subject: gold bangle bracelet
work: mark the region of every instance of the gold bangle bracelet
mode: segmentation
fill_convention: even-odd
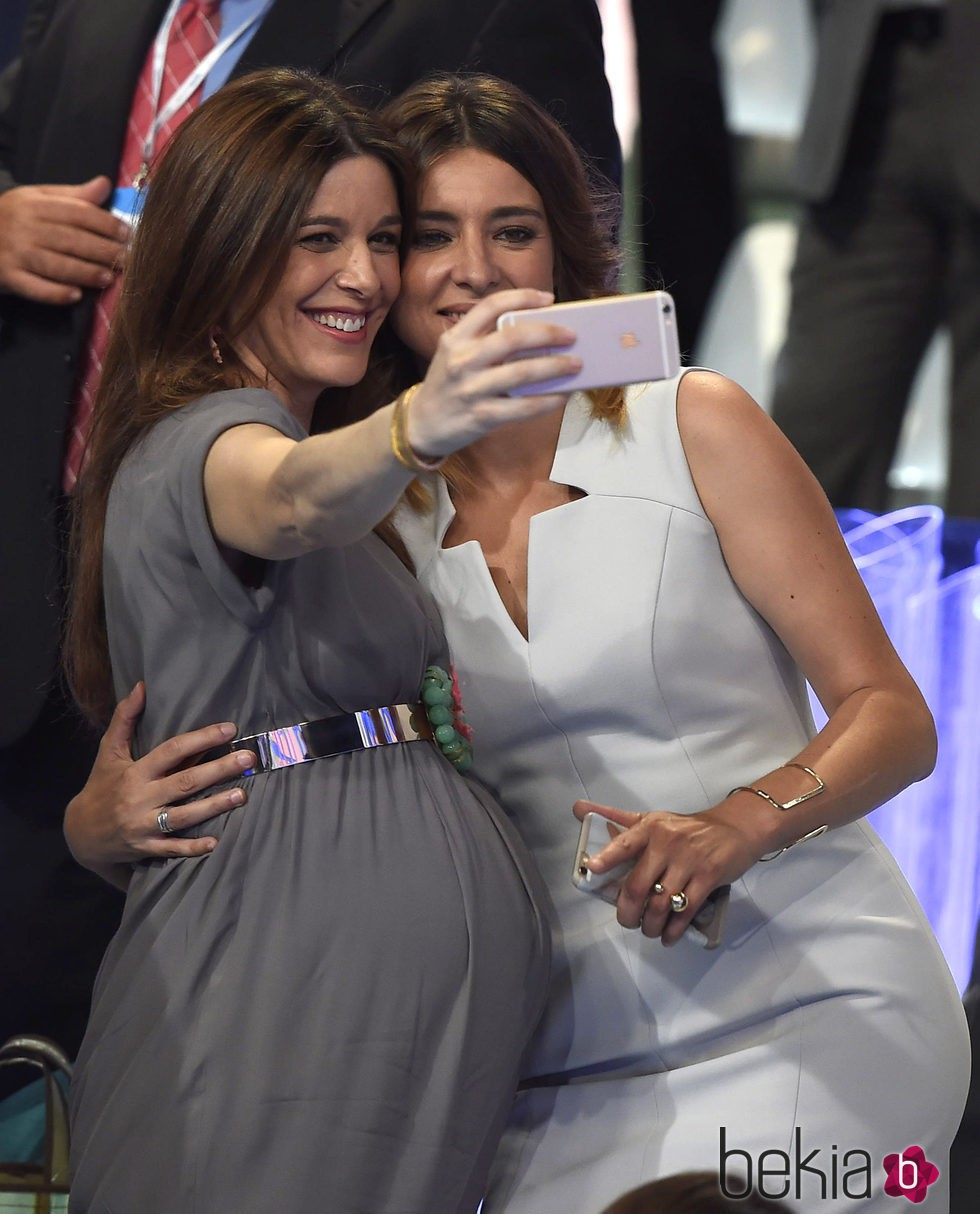
[[[390,441],[392,452],[397,462],[416,475],[436,471],[446,462],[447,456],[428,459],[419,456],[413,449],[407,439],[407,423],[408,413],[412,399],[422,383],[416,383],[403,391],[396,399],[392,415],[390,431]]]
[[[738,786],[729,791],[729,796],[741,791],[752,793],[766,801],[779,811],[789,810],[817,796],[825,790],[825,783],[814,770],[801,764],[791,762],[783,765],[803,771],[816,782],[816,786],[797,797],[783,803],[779,802],[763,789],[747,786]],[[776,859],[792,847],[820,836],[828,830],[828,824],[823,824],[777,850],[759,857],[759,862],[768,862]]]

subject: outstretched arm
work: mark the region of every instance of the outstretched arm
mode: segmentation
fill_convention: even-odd
[[[284,559],[318,548],[350,544],[365,535],[394,507],[414,474],[395,459],[390,438],[394,405],[388,405],[360,422],[297,442],[267,426],[241,425],[223,432],[214,443],[206,461],[204,482],[210,520],[216,539],[233,549],[266,559]],[[507,422],[559,409],[568,397],[562,394],[520,397],[506,395],[512,388],[574,374],[581,369],[581,359],[570,354],[542,352],[536,356],[508,362],[514,353],[570,346],[576,335],[569,329],[542,321],[495,331],[497,317],[512,308],[541,306],[552,301],[552,295],[531,288],[498,292],[485,299],[442,336],[426,376],[412,398],[406,433],[411,450],[429,457],[445,456]]]

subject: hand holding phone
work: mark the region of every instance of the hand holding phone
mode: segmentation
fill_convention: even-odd
[[[578,374],[542,383],[523,385],[510,391],[511,396],[564,392],[672,378],[680,370],[680,356],[673,298],[666,292],[657,291],[562,303],[545,307],[506,312],[498,318],[497,326],[500,330],[532,320],[550,320],[577,332],[575,344],[563,350],[582,358],[583,368]],[[514,356],[522,358],[539,356],[543,351],[537,350]]]
[[[595,812],[588,812],[582,820],[572,873],[572,882],[580,891],[597,895],[612,906],[616,903],[621,883],[635,862],[629,859],[601,874],[592,873],[587,864],[590,857],[595,855],[626,829]],[[708,950],[716,949],[721,943],[730,895],[731,886],[727,884],[718,887],[709,894],[688,926],[686,933]]]

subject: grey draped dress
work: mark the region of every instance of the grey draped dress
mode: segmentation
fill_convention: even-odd
[[[248,805],[196,828],[220,840],[208,857],[142,862],[135,867],[123,921],[103,961],[72,1093],[72,1214],[307,1214],[473,1214],[511,1101],[521,1053],[540,1010],[547,976],[547,934],[536,911],[534,870],[513,831],[488,795],[454,769],[431,742],[417,741],[317,761],[248,779]],[[220,719],[236,720],[241,734],[374,706],[415,701],[426,664],[445,659],[445,642],[433,603],[379,538],[266,565],[258,586],[245,586],[226,565],[209,528],[202,486],[203,460],[216,437],[231,425],[259,422],[301,439],[302,429],[269,392],[244,389],[203,398],[162,421],[129,453],[112,489],[105,539],[105,594],[116,693],[145,678],[149,694],[139,740],[144,751],[175,732]]]

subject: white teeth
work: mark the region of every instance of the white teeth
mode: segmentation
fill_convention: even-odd
[[[320,324],[344,332],[357,332],[364,328],[366,321],[366,317],[362,315],[355,318],[350,316],[342,317],[330,313],[323,312],[319,313],[311,313],[315,321]]]

